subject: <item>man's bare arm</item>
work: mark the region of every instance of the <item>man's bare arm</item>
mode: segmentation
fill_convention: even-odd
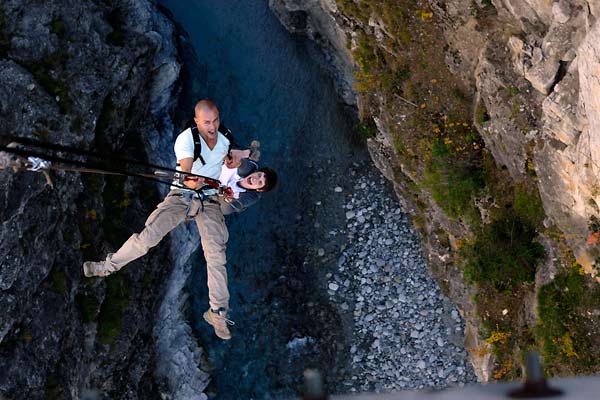
[[[204,184],[204,179],[196,177],[186,177],[183,182],[184,185],[192,189],[199,189]],[[193,158],[185,158],[178,161],[180,167],[183,172],[190,173],[192,168],[193,162]]]

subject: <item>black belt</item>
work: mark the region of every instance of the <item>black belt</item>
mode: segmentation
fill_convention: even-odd
[[[211,203],[218,203],[218,201],[211,198],[209,198],[216,195],[201,195],[197,193],[193,192],[186,193],[178,192],[179,193],[174,193],[168,194],[167,198],[168,197],[187,197],[194,198],[203,202],[205,201]]]

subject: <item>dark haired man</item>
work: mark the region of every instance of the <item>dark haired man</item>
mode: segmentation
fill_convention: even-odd
[[[243,158],[238,168],[228,168],[225,164],[222,168],[219,179],[222,184],[232,189],[232,196],[221,199],[221,209],[224,216],[235,212],[242,212],[252,205],[259,201],[262,193],[270,191],[277,185],[277,175],[275,171],[267,167],[259,168],[256,160],[249,158]]]
[[[226,324],[233,323],[227,319],[229,296],[227,284],[226,257],[226,245],[228,238],[228,233],[215,189],[204,191],[204,199],[201,199],[195,191],[175,186],[147,219],[144,229],[138,234],[133,234],[121,247],[117,252],[109,254],[103,262],[84,262],[83,269],[86,276],[106,276],[119,270],[130,262],[146,254],[150,248],[156,246],[164,236],[187,218],[193,218],[197,224],[207,265],[207,278],[210,308],[204,314],[204,319],[214,327],[216,336],[226,340],[232,337]],[[224,158],[228,156],[232,165],[240,164],[242,158],[249,156],[250,150],[230,150],[230,141],[219,130],[220,121],[219,112],[215,104],[209,100],[200,100],[195,107],[194,127],[187,129],[178,135],[174,147],[179,169],[184,173],[191,173],[215,179],[219,177]],[[204,182],[202,178],[185,179],[182,184],[191,189],[201,189]],[[197,129],[201,146],[200,153],[197,158],[193,129]]]

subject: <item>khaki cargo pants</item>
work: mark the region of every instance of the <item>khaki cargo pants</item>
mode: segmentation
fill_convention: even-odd
[[[210,306],[214,310],[221,308],[228,309],[229,295],[227,284],[226,257],[226,244],[228,240],[228,231],[216,196],[209,196],[209,200],[204,200],[204,211],[199,199],[190,197],[190,192],[186,193],[178,190],[172,190],[148,218],[141,233],[132,235],[116,253],[108,255],[105,261],[106,270],[117,271],[130,262],[146,254],[149,249],[157,245],[161,239],[188,217],[193,217],[197,225],[207,266],[209,297]]]

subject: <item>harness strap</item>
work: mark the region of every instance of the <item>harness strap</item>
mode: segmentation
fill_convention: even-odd
[[[194,160],[195,162],[198,158],[203,165],[207,164],[201,154],[202,146],[202,142],[198,130],[197,126],[192,119],[189,124],[193,138],[194,144]],[[236,142],[232,133],[225,125],[221,123],[218,128],[218,132],[222,134],[229,142],[227,154],[229,156],[232,149],[239,147]]]
[[[198,130],[196,126],[192,126],[191,129],[192,134],[194,143],[194,161],[198,159],[199,159],[203,166],[204,165],[207,164],[201,154],[201,150],[202,148],[200,136]]]

